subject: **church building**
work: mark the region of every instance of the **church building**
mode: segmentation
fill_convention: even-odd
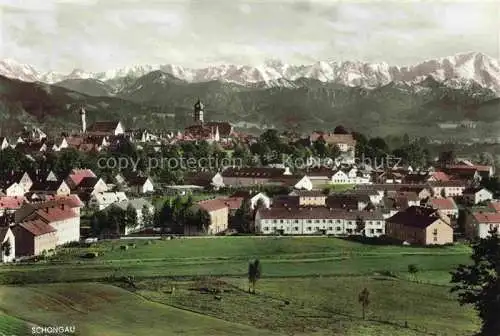
[[[211,142],[217,142],[225,140],[230,138],[233,133],[233,128],[231,124],[227,122],[204,122],[204,105],[199,98],[194,105],[193,114],[193,124],[187,127],[186,128],[184,134],[185,138],[195,140],[205,140]]]

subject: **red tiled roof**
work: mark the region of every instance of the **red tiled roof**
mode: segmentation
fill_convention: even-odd
[[[496,211],[496,212],[500,212],[500,201],[491,201],[489,205],[489,207]]]
[[[310,141],[317,141],[320,137],[324,137],[323,138],[327,144],[345,144],[355,146],[356,142],[351,134],[338,134],[319,132],[314,132],[309,137]]]
[[[77,217],[77,215],[70,207],[66,206],[58,206],[60,207],[42,208],[38,209],[35,213],[29,216],[28,215],[28,219],[35,219],[39,218],[48,223],[56,222],[66,220],[72,218]]]
[[[50,205],[58,204],[56,205],[64,204],[69,206],[70,208],[83,207],[84,205],[80,198],[75,194],[71,194],[67,196],[54,195],[56,196],[49,195],[44,198],[48,201],[53,201]],[[44,206],[42,206],[37,207],[40,208]]]
[[[274,178],[283,177],[286,169],[280,168],[257,167],[253,168],[252,167],[230,168],[232,167],[225,169],[222,173],[222,177],[236,177],[259,178]]]
[[[208,212],[216,211],[221,209],[228,208],[228,206],[224,201],[223,199],[210,199],[212,200],[207,200],[199,202],[198,201],[198,206],[202,209]]]
[[[444,210],[457,209],[457,207],[453,198],[434,198],[429,200],[429,202],[431,206],[435,209],[440,210]]]
[[[26,199],[24,197],[10,196],[4,196],[0,197],[0,209],[19,209],[22,205]]]
[[[484,223],[488,224],[493,223],[500,223],[500,213],[494,212],[483,212],[479,211],[481,212],[474,212],[473,215],[475,219],[478,223]]]
[[[381,213],[377,211],[348,211],[335,209],[331,209],[327,207],[309,207],[297,208],[277,207],[273,207],[269,209],[263,209],[259,211],[260,217],[262,219],[337,219],[356,220],[358,216],[368,220],[383,220],[383,217]]]
[[[435,180],[440,181],[449,181],[450,179],[450,178],[445,172],[439,171],[437,171],[431,174],[431,175]]]
[[[119,121],[98,121],[91,125],[90,126],[87,130],[87,132],[106,133],[113,133],[116,129],[118,127]]]
[[[28,221],[20,223],[19,226],[23,228],[35,236],[40,236],[46,234],[51,233],[56,231],[52,226],[40,220],[35,220],[31,221]]]
[[[221,198],[221,199],[229,209],[233,210],[238,209],[240,208],[242,203],[244,199],[243,197],[230,197],[226,198]]]
[[[404,226],[408,226],[423,229],[427,227],[434,222],[439,219],[439,217],[436,210],[434,209],[416,206],[411,206],[405,210],[397,213],[391,217],[387,219],[388,222],[400,224]]]
[[[74,169],[68,177],[73,183],[77,187],[83,179],[87,177],[96,177],[96,175],[89,169]]]

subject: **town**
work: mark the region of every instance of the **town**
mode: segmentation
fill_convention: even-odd
[[[259,138],[235,132],[229,122],[205,122],[203,118],[203,103],[198,100],[193,107],[193,124],[177,134],[154,134],[146,130],[127,130],[120,121],[96,122],[87,128],[85,110],[81,108],[81,129],[79,133],[50,138],[39,129],[30,130],[14,138],[1,138],[2,173],[0,206],[3,226],[2,245],[2,261],[9,262],[57,252],[59,247],[83,240],[113,239],[125,236],[198,235],[223,235],[246,234],[269,235],[309,235],[358,236],[393,240],[412,245],[442,245],[465,239],[485,238],[490,230],[500,224],[500,201],[495,200],[496,190],[489,190],[482,182],[492,179],[495,167],[443,155],[433,165],[423,166],[393,156],[394,164],[388,164],[390,153],[367,156],[359,151],[356,136],[340,126],[333,130],[318,131],[308,135],[280,134],[274,130],[265,131]],[[179,161],[189,157],[193,163],[192,167],[151,165],[151,158],[158,157]],[[212,158],[214,163],[226,161],[229,165],[196,165],[206,157]],[[127,164],[133,158],[144,161]],[[288,154],[287,162],[281,159]]]

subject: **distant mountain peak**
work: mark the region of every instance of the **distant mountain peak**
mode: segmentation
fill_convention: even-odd
[[[31,66],[18,63],[10,59],[0,61],[0,74],[25,81],[39,81],[49,83],[59,82],[66,79],[93,78],[105,82],[115,81],[120,78],[137,79],[149,73],[159,71],[172,75],[174,79],[162,74],[164,80],[182,80],[188,82],[208,82],[216,80],[252,87],[259,83],[264,83],[269,87],[287,85],[292,81],[302,78],[308,78],[350,86],[359,86],[367,88],[379,87],[393,82],[419,83],[425,80],[429,84],[433,83],[432,79],[438,83],[450,83],[455,86],[463,84],[475,83],[500,95],[500,65],[498,60],[480,52],[469,51],[450,56],[427,60],[411,66],[391,66],[384,62],[376,63],[363,62],[358,60],[335,61],[335,60],[320,61],[307,65],[289,65],[278,59],[270,59],[258,66],[222,64],[199,69],[193,69],[171,64],[163,65],[136,65],[98,73],[87,73],[79,68],[67,75],[62,75],[55,73],[39,73]]]

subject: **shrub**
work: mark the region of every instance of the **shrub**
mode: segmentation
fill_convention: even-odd
[[[92,259],[98,257],[99,253],[97,252],[89,252],[82,255],[82,258]]]
[[[136,246],[136,244],[135,243],[131,243],[128,245],[132,248],[135,248]]]
[[[120,249],[123,250],[128,250],[128,247],[130,246],[124,245],[120,246]]]

